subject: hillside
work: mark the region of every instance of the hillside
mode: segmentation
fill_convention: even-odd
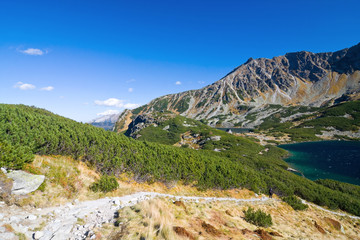
[[[309,106],[314,107],[329,106],[344,101],[360,99],[360,44],[352,47],[335,52],[319,53],[313,53],[304,51],[292,53],[270,59],[263,58],[255,59],[250,59],[245,63],[235,69],[217,82],[198,90],[194,90],[168,95],[154,99],[148,104],[130,112],[134,115],[141,113],[150,113],[155,111],[168,110],[196,120],[207,120],[208,125],[228,127],[236,126],[241,127],[253,127],[257,125],[247,125],[246,121],[252,114],[251,110],[255,111],[266,105],[297,106]],[[263,113],[264,118],[270,116],[271,112]],[[124,120],[120,117],[119,121]]]
[[[113,174],[118,175],[125,172],[131,174],[135,180],[152,182],[157,181],[168,183],[181,180],[186,184],[190,184],[202,189],[214,188],[218,189],[247,188],[259,193],[267,193],[269,188],[273,188],[276,194],[283,196],[295,194],[307,200],[323,206],[338,208],[360,216],[360,200],[344,192],[340,189],[332,189],[286,171],[288,165],[280,158],[285,154],[284,150],[270,146],[264,147],[247,139],[238,137],[235,142],[231,140],[232,146],[226,146],[227,141],[223,142],[224,151],[217,152],[212,150],[195,150],[136,140],[86,124],[79,123],[51,113],[45,110],[21,105],[10,105],[0,104],[0,132],[1,146],[0,165],[12,168],[21,168],[27,162],[32,162],[31,154],[64,155],[71,156],[94,167],[103,174]],[[17,153],[26,154],[26,159],[17,157]]]
[[[0,203],[1,222],[0,229],[0,239],[34,239],[34,234],[42,239],[129,239],[138,239],[140,235],[146,239],[161,239],[182,240],[186,234],[190,239],[269,239],[269,235],[272,239],[354,239],[360,234],[359,223],[359,218],[353,217],[341,212],[328,211],[312,204],[307,204],[308,208],[304,210],[295,210],[288,204],[275,196],[271,199],[263,195],[258,195],[245,189],[219,190],[212,190],[200,191],[194,187],[177,182],[170,186],[160,183],[138,183],[132,180],[128,174],[121,174],[118,179],[119,188],[111,192],[105,193],[94,192],[88,187],[99,178],[99,174],[82,162],[64,156],[35,156],[34,162],[26,164],[25,169],[37,174],[42,174],[46,176],[46,182],[41,189],[17,199],[14,206]],[[265,228],[247,221],[244,212],[250,207],[271,215],[272,225]],[[333,181],[322,181],[324,185],[337,188],[359,195],[359,187],[350,184],[340,185]]]

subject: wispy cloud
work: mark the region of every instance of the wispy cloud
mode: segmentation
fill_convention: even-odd
[[[198,81],[199,84],[204,84],[206,82],[204,81]]]
[[[17,82],[14,86],[14,88],[17,88],[21,90],[31,90],[36,88],[35,85],[27,83],[19,82]]]
[[[114,98],[110,98],[108,99],[103,101],[99,100],[95,100],[94,102],[96,105],[103,106],[107,106],[121,108],[126,108],[131,109],[135,108],[139,106],[139,104],[129,103],[125,103],[125,101],[120,99]]]
[[[45,54],[49,51],[45,50],[43,50],[35,48],[28,48],[24,50],[17,50],[20,52],[27,55],[40,56]]]
[[[176,81],[175,83],[176,85],[180,85],[183,84],[179,81]]]
[[[133,88],[129,88],[128,91],[128,92],[132,93],[130,92],[133,92]]]
[[[97,113],[98,116],[104,116],[116,114],[121,113],[117,110],[107,110],[101,113]]]
[[[52,86],[46,86],[48,87],[44,87],[39,90],[46,91],[50,91],[54,90],[54,87]]]
[[[125,82],[130,83],[137,81],[136,80],[136,79],[130,79]]]

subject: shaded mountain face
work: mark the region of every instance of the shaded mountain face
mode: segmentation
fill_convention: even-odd
[[[153,100],[148,104],[132,111],[134,115],[157,111],[168,110],[196,120],[206,120],[209,125],[226,127],[239,126],[246,126],[244,119],[249,111],[273,104],[285,106],[301,105],[314,107],[329,106],[345,100],[354,100],[360,98],[360,43],[355,46],[335,52],[319,53],[313,53],[304,51],[292,53],[270,59],[263,58],[255,59],[250,58],[247,62],[238,67],[218,81],[201,89],[163,96]]]

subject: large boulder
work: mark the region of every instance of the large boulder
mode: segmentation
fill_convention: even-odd
[[[36,175],[25,172],[20,170],[15,170],[17,171],[13,171],[6,173],[7,177],[13,179],[13,185],[11,191],[12,194],[19,195],[27,194],[36,190],[43,183],[45,179],[45,175]]]

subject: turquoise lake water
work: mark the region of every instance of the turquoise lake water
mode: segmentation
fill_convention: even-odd
[[[312,180],[327,178],[350,183],[360,185],[360,142],[344,141],[324,141],[320,142],[311,142],[291,144],[282,145],[278,146],[291,152],[291,156],[285,160],[291,167],[296,169],[303,173],[308,178]]]

